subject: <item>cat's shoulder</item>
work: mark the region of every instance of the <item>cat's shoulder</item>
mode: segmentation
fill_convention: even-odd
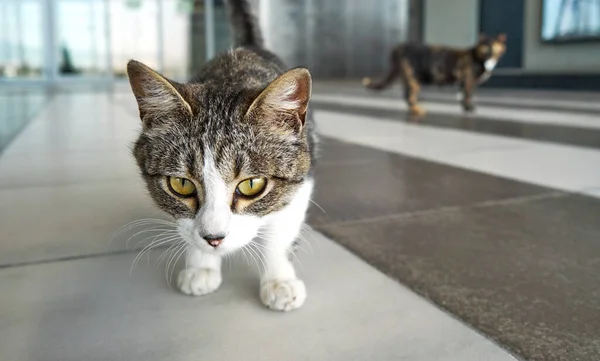
[[[264,78],[269,81],[287,70],[285,65],[276,55],[265,49],[254,47],[236,47],[228,50],[218,55],[204,65],[197,75],[191,82],[201,82],[223,78],[246,76]]]

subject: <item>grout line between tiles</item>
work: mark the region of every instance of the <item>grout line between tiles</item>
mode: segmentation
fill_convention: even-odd
[[[396,213],[376,217],[364,218],[355,220],[339,221],[334,222],[313,224],[314,227],[333,227],[351,225],[363,224],[389,220],[396,220],[426,216],[453,212],[461,210],[484,208],[507,205],[525,203],[545,199],[565,197],[572,193],[558,191],[554,191],[528,196],[515,197],[502,200],[495,200],[485,201],[469,205],[451,206],[447,206],[438,208],[412,212]]]
[[[377,271],[393,281],[400,287],[419,298],[421,302],[424,302],[428,304],[454,320],[478,335],[501,349],[516,361],[526,361],[525,359],[509,346],[502,343],[498,340],[485,333],[466,321],[446,307],[433,301],[433,300],[423,293],[418,291],[407,284],[401,281],[390,272],[386,272],[364,258],[357,252],[346,246],[338,242],[330,235],[318,230],[311,225],[309,225],[312,231],[317,233],[326,239],[334,243]]]
[[[54,258],[29,261],[14,263],[0,264],[0,270],[14,268],[48,264],[65,262],[86,259],[107,257],[112,256],[140,252],[143,248],[135,248],[137,249],[123,250],[119,250],[106,252],[67,256]],[[154,248],[151,250],[158,250],[170,247],[166,245]]]
[[[53,188],[64,188],[73,186],[94,185],[101,185],[107,183],[114,183],[118,181],[128,180],[141,183],[142,181],[141,176],[126,175],[122,175],[124,176],[110,178],[90,179],[84,179],[73,181],[60,181],[44,183],[34,183],[22,185],[10,184],[0,184],[0,192],[28,189]]]

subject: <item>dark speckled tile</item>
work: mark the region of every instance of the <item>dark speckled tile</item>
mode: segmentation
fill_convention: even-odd
[[[319,156],[318,163],[320,167],[323,167],[333,165],[350,165],[365,164],[387,158],[388,153],[372,148],[360,146],[324,137],[320,139],[319,146]]]
[[[401,216],[380,221],[316,227],[372,264],[461,318],[529,360],[550,361],[600,361],[600,200],[576,195],[555,194],[539,198],[498,205],[475,206],[414,216]],[[411,191],[424,196],[421,188],[408,185]],[[484,184],[474,194],[495,188]],[[424,197],[445,197],[437,191]],[[501,181],[492,181],[495,186],[502,188]],[[473,192],[467,198],[474,199]]]
[[[555,191],[540,187],[421,160],[328,139],[324,139],[321,144],[321,159],[316,171],[316,188],[313,198],[320,207],[312,207],[309,213],[309,222],[314,225],[376,218],[415,212],[424,212],[449,207],[457,207],[484,202],[492,202],[523,197],[530,197]]]

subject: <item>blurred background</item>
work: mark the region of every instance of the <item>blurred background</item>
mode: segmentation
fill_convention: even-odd
[[[508,51],[499,64],[493,77],[483,87],[586,90],[600,90],[600,2],[595,0],[452,0],[375,0],[368,2],[356,0],[289,0],[283,1],[253,0],[268,44],[291,66],[308,66],[316,79],[355,79],[384,73],[388,68],[388,53],[398,43],[413,41],[461,47],[472,46],[481,32],[493,35],[503,32],[508,35]],[[223,0],[0,0],[0,87],[31,85],[72,88],[74,84],[89,86],[110,86],[125,82],[125,66],[128,59],[138,59],[175,80],[185,80],[206,61],[232,45]],[[9,127],[1,124],[2,140],[19,128],[18,124]]]
[[[600,51],[596,41],[600,35],[600,3],[595,0],[458,0],[450,2],[442,0],[376,0],[369,2],[354,0],[291,0],[281,1],[253,0],[269,45],[289,64],[309,66],[317,78],[359,78],[367,74],[383,72],[387,67],[387,54],[395,44],[407,41],[417,41],[454,46],[471,46],[480,32],[491,34],[507,33],[509,51],[500,65],[501,84],[535,85],[535,76],[557,77],[576,74],[596,74],[599,70],[598,58]],[[0,55],[0,76],[3,82],[31,80],[50,82],[76,78],[90,82],[124,77],[125,63],[130,58],[140,59],[170,77],[185,78],[205,61],[230,46],[230,35],[223,0],[1,0],[0,5],[1,22]],[[528,79],[518,82],[518,76]]]
[[[168,240],[153,249],[174,226],[150,201],[130,149],[141,128],[137,107],[124,71],[129,58],[139,60],[174,80],[186,81],[209,60],[232,45],[224,0],[0,0],[0,347],[2,361],[95,360],[308,360],[515,361],[599,361],[600,349],[600,0],[252,0],[267,45],[290,66],[308,66],[314,79],[311,103],[321,140],[321,158],[316,170],[316,189],[300,241],[297,268],[307,284],[309,297],[304,309],[278,318],[264,311],[257,296],[257,262],[244,270],[244,256],[225,264],[225,283],[214,295],[192,300],[171,289],[177,254]],[[387,73],[390,52],[398,43],[415,42],[464,48],[474,45],[480,33],[507,35],[507,50],[488,81],[475,91],[476,112],[464,115],[456,98],[457,87],[423,87],[420,97],[427,116],[416,123],[409,118],[399,85],[378,93],[364,90],[360,79]]]

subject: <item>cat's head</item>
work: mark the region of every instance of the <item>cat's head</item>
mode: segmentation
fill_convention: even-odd
[[[158,206],[176,219],[180,234],[189,245],[210,252],[222,254],[238,249],[251,241],[269,216],[285,208],[306,179],[312,165],[307,129],[305,122],[311,90],[310,72],[302,68],[293,69],[276,78],[265,88],[245,90],[230,84],[198,83],[182,84],[169,80],[139,62],[130,61],[127,69],[131,86],[137,101],[143,129],[134,147],[134,154],[150,194]]]
[[[482,63],[486,63],[486,62],[495,64],[490,68],[493,68],[503,55],[506,51],[506,35],[502,33],[495,37],[491,37],[485,34],[480,34],[477,45],[475,47],[475,53],[477,60]]]

